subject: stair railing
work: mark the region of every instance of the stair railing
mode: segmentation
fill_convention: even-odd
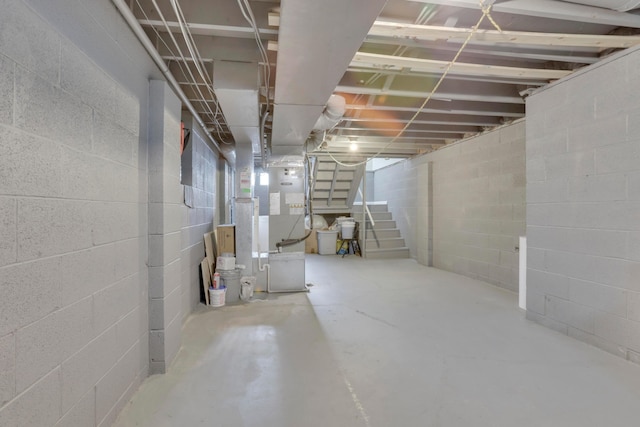
[[[375,226],[375,222],[369,209],[366,203],[366,200],[360,187],[358,187],[358,192],[361,198],[363,207],[363,224],[362,231],[360,231],[362,234],[361,257],[366,257],[367,245],[367,234],[366,219],[365,214],[367,215],[371,223],[371,230]],[[363,184],[366,193],[366,179],[363,179]]]
[[[363,206],[364,210],[365,210],[370,222],[371,222],[372,227],[375,226],[375,222],[369,209],[367,205],[361,189],[359,188],[358,187],[358,192],[360,196],[363,201]]]

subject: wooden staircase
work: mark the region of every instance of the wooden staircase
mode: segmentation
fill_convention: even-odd
[[[319,214],[343,214],[350,211],[365,170],[365,165],[363,164],[356,167],[348,167],[342,166],[336,163],[330,158],[326,156],[318,156],[313,158],[312,177],[313,185],[311,195],[313,203],[313,212]]]
[[[362,203],[358,202],[353,204],[351,212],[353,217],[359,222],[360,236],[360,242],[365,235],[366,243],[360,245],[364,256],[371,259],[406,258],[410,258],[410,252],[396,225],[396,221],[392,217],[392,213],[388,211],[387,202],[369,202],[367,205],[375,223],[373,226],[367,217],[365,228],[362,225]]]

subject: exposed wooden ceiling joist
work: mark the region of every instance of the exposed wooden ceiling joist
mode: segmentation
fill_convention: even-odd
[[[533,16],[542,18],[616,26],[640,28],[640,16],[601,8],[570,3],[562,1],[546,0],[508,0],[498,3],[492,4],[492,11],[518,15]],[[451,6],[480,10],[480,2],[476,0],[412,0],[416,2],[436,5]],[[490,5],[494,1],[484,1],[485,5]]]
[[[581,34],[544,33],[530,32],[504,31],[478,29],[474,31],[470,28],[460,28],[406,24],[393,22],[376,21],[370,30],[369,35],[390,37],[395,39],[406,38],[414,40],[433,41],[439,40],[462,43],[471,34],[471,41],[489,42],[504,45],[525,45],[554,47],[558,46],[604,48],[625,48],[640,44],[640,36],[601,35]]]
[[[568,75],[572,71],[562,70],[510,67],[491,65],[464,63],[457,62],[451,65],[450,62],[434,60],[413,58],[358,52],[353,59],[351,66],[369,67],[373,69],[379,69],[384,70],[394,66],[396,70],[405,69],[424,72],[438,72],[443,73],[448,69],[448,73],[458,75],[501,77],[549,80],[558,79]]]

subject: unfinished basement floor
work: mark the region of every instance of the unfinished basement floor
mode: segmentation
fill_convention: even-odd
[[[314,255],[307,257],[307,282],[314,284],[309,293],[270,295],[268,300],[217,309],[203,307],[191,316],[184,327],[183,346],[167,374],[148,377],[120,416],[115,426],[191,427],[196,426],[310,426],[475,426],[562,426],[636,426],[640,417],[640,367],[617,357],[526,320],[518,308],[516,294],[462,276],[419,265],[414,260],[365,260],[352,256],[343,258]]]

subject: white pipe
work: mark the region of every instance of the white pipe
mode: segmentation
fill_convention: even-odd
[[[132,30],[165,77],[176,94],[191,113],[201,127],[206,131],[207,127],[182,90],[150,40],[127,5],[124,0],[112,0],[112,1]],[[208,132],[205,132],[210,141],[223,156],[224,154],[221,148]]]
[[[262,256],[260,243],[259,220],[259,214],[258,219],[255,223],[255,230],[254,239],[257,235],[258,263],[259,271],[262,272],[267,271],[267,286],[266,284],[267,293],[270,293],[270,266],[268,263],[263,265],[261,263],[261,254]],[[259,207],[259,205],[259,198],[256,198],[257,203]],[[255,209],[259,211],[259,208]],[[255,211],[254,214],[255,217]]]
[[[327,130],[333,128],[342,118],[346,110],[346,102],[345,98],[339,95],[331,95],[322,114],[315,123],[313,130]]]
[[[372,221],[372,231],[375,224],[371,215],[368,211],[368,207],[366,205],[366,201],[362,191],[358,186],[358,190],[362,200],[363,212],[362,211],[363,218],[362,223],[363,227],[363,231],[360,232],[363,233],[362,243],[363,243],[361,250],[361,257],[366,258],[367,243],[366,242],[367,233],[366,224],[366,213],[368,213],[371,221]],[[366,162],[365,164],[365,170],[364,177],[362,183],[363,189],[366,194]]]

